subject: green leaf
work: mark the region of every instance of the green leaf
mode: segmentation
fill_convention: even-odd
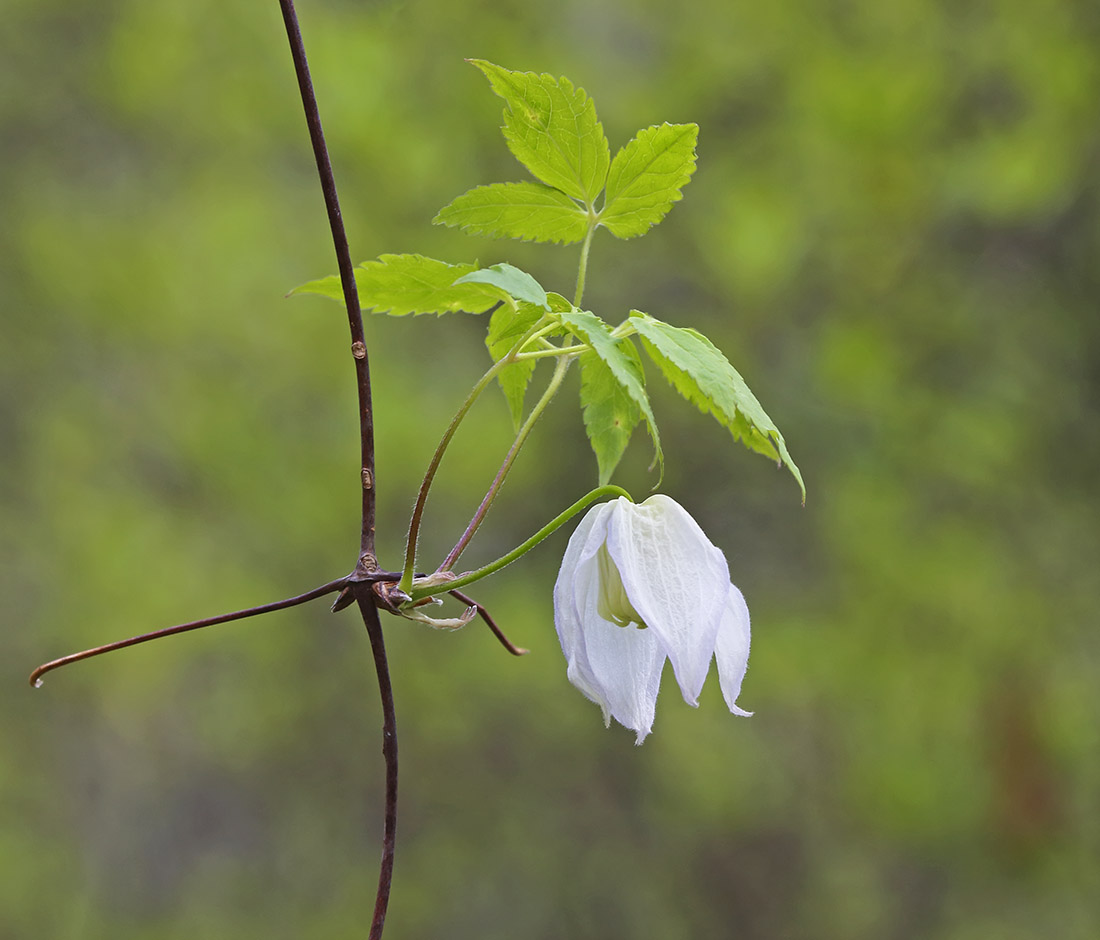
[[[580,393],[584,425],[598,463],[600,487],[608,483],[628,444],[634,428],[641,419],[640,408],[606,363],[591,349],[580,355],[581,388]],[[627,360],[630,371],[642,382],[643,376],[640,359],[634,345],[629,340],[618,343]]]
[[[574,308],[571,302],[562,295],[552,291],[547,293],[547,298],[550,310],[557,313],[572,311]]]
[[[663,457],[659,436],[646,391],[636,352],[629,341],[614,338],[607,324],[591,312],[576,310],[560,314],[561,321],[591,348],[592,352],[606,365],[610,374],[645,419],[655,450],[653,465],[660,465],[663,476]],[[598,439],[593,436],[593,428],[598,432],[606,429],[606,423],[595,413],[591,425],[586,415],[586,429],[599,463],[601,480],[613,470],[618,458],[608,466],[616,444],[605,434]]]
[[[491,317],[486,345],[493,360],[498,361],[510,352],[524,335],[546,313],[542,307],[527,303],[519,303],[517,311],[506,305],[496,310]],[[508,404],[514,427],[517,431],[522,421],[526,389],[537,364],[537,360],[521,360],[503,367],[496,377]]]
[[[588,220],[587,212],[562,191],[540,183],[521,182],[517,183],[500,183],[477,187],[458,197],[438,213],[432,223],[460,228],[469,234],[568,244],[582,241],[587,232]]]
[[[747,447],[786,465],[799,484],[805,502],[805,487],[800,471],[789,454],[782,435],[738,373],[722,353],[703,335],[692,329],[674,327],[638,311],[631,311],[631,323],[641,337],[644,349],[674,388],[703,412],[710,413],[731,432],[735,440],[743,440]]]
[[[416,254],[384,254],[376,261],[366,262],[357,269],[356,278],[363,307],[397,316],[413,313],[417,314],[458,312],[483,313],[501,300],[498,292],[489,286],[478,284],[455,284],[457,279],[476,270],[478,266],[471,264],[452,265]]]
[[[546,291],[542,287],[531,275],[509,264],[501,263],[487,268],[473,271],[460,277],[455,281],[455,285],[468,284],[486,284],[500,289],[517,301],[521,301],[541,307],[545,310],[549,310]]]
[[[511,71],[483,60],[471,60],[487,77],[495,93],[506,101],[503,134],[512,153],[539,180],[586,204],[591,204],[604,186],[610,162],[609,145],[596,115],[594,104],[583,89],[574,87],[568,79],[530,72]]]
[[[339,302],[344,304],[344,298],[341,280],[338,275],[331,275],[326,277],[310,281],[292,289],[286,296],[309,293],[319,295]]]
[[[523,335],[541,318],[546,315],[545,309],[533,304],[520,302],[515,310],[507,306],[500,307],[491,317],[486,343],[489,352],[494,361],[498,361],[512,349]]]
[[[696,124],[663,124],[643,130],[617,153],[610,167],[604,206],[598,221],[619,238],[629,238],[641,235],[664,218],[673,204],[682,197],[681,189],[689,180],[695,168],[698,128]]]

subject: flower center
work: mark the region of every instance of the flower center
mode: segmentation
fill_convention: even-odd
[[[600,617],[622,627],[635,623],[644,629],[645,624],[633,606],[627,594],[619,571],[605,545],[601,545],[597,553],[599,592],[597,602],[597,611]]]

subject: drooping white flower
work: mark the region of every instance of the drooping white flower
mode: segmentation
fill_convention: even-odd
[[[725,557],[680,505],[667,496],[655,495],[637,505],[622,497],[595,507],[586,514],[569,541],[554,590],[555,623],[572,683],[602,708],[606,725],[612,718],[636,732],[639,745],[652,729],[661,675],[666,659],[670,662],[685,701],[695,707],[713,657],[717,662],[720,686],[730,711],[743,717],[751,714],[735,705],[747,666],[750,638],[749,613],[741,592],[731,583]]]

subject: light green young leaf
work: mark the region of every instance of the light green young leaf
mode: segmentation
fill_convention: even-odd
[[[535,182],[501,183],[477,187],[458,197],[438,213],[432,223],[462,228],[468,234],[515,238],[524,240],[570,244],[582,241],[587,232],[588,218],[586,210],[558,189]]]
[[[592,101],[583,89],[574,87],[568,79],[530,72],[511,71],[483,60],[470,60],[490,81],[493,91],[506,101],[503,130],[509,148],[519,161],[539,180],[586,204],[591,204],[604,186],[610,162],[610,149]]]
[[[580,393],[584,424],[598,464],[600,486],[607,485],[629,442],[634,428],[642,418],[640,408],[606,363],[591,349],[580,355],[581,388]],[[626,339],[618,344],[628,362],[628,367],[642,383],[643,375],[640,359],[633,343]]]
[[[512,350],[524,335],[546,313],[543,307],[528,303],[520,303],[515,311],[509,305],[502,306],[491,315],[486,345],[494,362],[498,361]],[[537,364],[536,360],[519,360],[503,367],[496,377],[508,404],[514,427],[517,431],[522,421],[525,395],[528,384]]]
[[[542,287],[532,276],[520,269],[506,263],[500,263],[485,269],[475,270],[456,279],[455,285],[470,284],[484,284],[499,288],[515,300],[537,305],[545,310],[549,310],[546,291]]]
[[[570,311],[574,309],[572,303],[562,295],[552,291],[547,293],[547,300],[551,311],[558,313]]]
[[[620,239],[640,236],[665,217],[673,203],[682,198],[681,188],[689,181],[696,164],[695,148],[698,132],[697,124],[672,124],[664,123],[641,131],[617,153],[610,166],[604,207],[599,216],[599,222]]]
[[[498,361],[512,349],[525,333],[546,314],[546,310],[541,306],[521,301],[515,310],[508,306],[501,306],[491,317],[486,341],[486,345],[493,360]]]
[[[660,465],[663,476],[663,455],[658,432],[644,385],[644,379],[638,365],[638,356],[630,341],[612,338],[609,326],[592,312],[576,310],[560,314],[561,321],[576,335],[591,347],[592,351],[607,367],[610,374],[641,413],[644,418],[655,449],[653,465]],[[608,456],[613,452],[611,442],[602,438],[598,441],[593,436],[593,425],[598,429],[600,425],[594,414],[592,426],[586,418],[586,428],[598,460],[602,480]]]
[[[499,293],[489,286],[478,284],[454,284],[457,279],[476,270],[476,264],[452,265],[416,254],[384,254],[378,260],[364,263],[355,271],[362,307],[396,316],[412,313],[418,314],[459,312],[482,313],[500,301]]]
[[[673,387],[703,412],[710,413],[748,447],[786,465],[798,483],[805,502],[805,487],[800,471],[789,454],[782,435],[738,373],[722,353],[703,335],[692,329],[674,327],[639,311],[631,311],[630,323],[642,338],[643,347]]]
[[[316,294],[339,302],[344,304],[344,298],[341,278],[337,275],[332,275],[313,280],[294,288],[288,292],[287,297],[299,294]]]

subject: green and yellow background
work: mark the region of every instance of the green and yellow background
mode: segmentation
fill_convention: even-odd
[[[1100,274],[1100,10],[1092,0],[780,0],[776,2],[301,0],[300,13],[356,261],[411,250],[453,261],[513,262],[569,295],[578,249],[479,240],[429,225],[435,211],[472,185],[525,177],[499,137],[501,103],[464,56],[569,77],[593,96],[614,150],[650,123],[698,122],[699,170],[662,226],[628,243],[600,231],[593,246],[586,303],[615,323],[632,307],[707,333],[727,354],[785,434],[810,490],[804,509],[794,481],[683,402],[651,370],[650,389],[668,460],[662,490],[685,504],[725,553],[753,612],[754,646],[741,701],[754,718],[730,717],[711,678],[698,711],[685,707],[668,675],[653,735],[641,749],[568,684],[552,621],[551,592],[565,531],[474,592],[529,657],[511,659],[478,623],[452,635],[386,618],[401,743],[402,806],[388,939],[1088,940],[1100,935]],[[38,662],[111,639],[301,592],[351,570],[358,542],[359,463],[348,330],[339,306],[286,291],[336,269],[277,3],[233,0],[3,0],[0,54],[0,937],[75,940],[338,940],[365,937],[374,895],[381,819],[380,719],[369,646],[353,610],[333,616],[325,603],[165,641],[55,673],[34,693],[25,678]],[[367,324],[377,408],[380,554],[396,566],[419,477],[454,408],[488,363],[479,321],[373,317]],[[579,416],[575,373],[534,435],[465,560],[472,565],[501,555],[596,483]],[[447,456],[427,515],[421,558],[433,565],[460,534],[511,439],[504,399],[494,393],[479,404]],[[640,430],[616,478],[642,498],[654,481]]]

